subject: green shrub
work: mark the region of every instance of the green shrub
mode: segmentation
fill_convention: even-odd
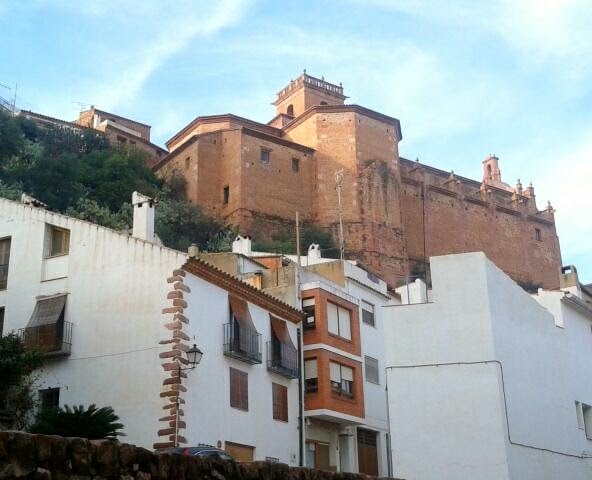
[[[86,409],[81,405],[70,408],[68,405],[64,407],[45,409],[40,412],[35,423],[30,430],[33,433],[38,433],[48,435],[58,435],[66,437],[78,437],[90,439],[96,439],[113,438],[124,434],[120,431],[124,425],[118,422],[119,418],[111,407],[106,407],[98,408],[93,404]]]

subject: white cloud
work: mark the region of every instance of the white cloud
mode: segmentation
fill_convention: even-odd
[[[590,187],[592,183],[592,130],[590,130],[572,149],[559,157],[540,158],[538,163],[544,167],[536,175],[537,181],[535,188],[539,208],[544,207],[549,199],[556,210],[556,221],[565,263],[572,262],[577,259],[585,264],[585,270],[580,263],[581,274],[586,275],[592,282],[592,228],[590,194]]]
[[[121,45],[111,45],[101,60],[102,65],[110,65],[101,81],[94,84],[93,98],[102,108],[114,109],[134,99],[154,72],[170,59],[188,46],[197,37],[208,37],[236,24],[240,21],[249,2],[244,0],[221,0],[213,3],[184,1],[176,2],[172,5],[158,2],[140,2],[122,3],[103,0],[99,2],[90,2],[86,4],[84,14],[102,17],[118,23],[124,28],[142,28],[130,38],[124,40]]]
[[[592,70],[592,14],[592,0],[493,0],[486,2],[477,2],[473,0],[459,0],[453,3],[436,0],[361,0],[366,4],[370,3],[376,6],[397,11],[436,24],[468,32],[467,38],[474,38],[475,33],[495,36],[508,46],[521,54],[521,61],[531,66],[537,65],[541,68],[554,67],[554,73],[571,80],[581,81],[584,75]]]

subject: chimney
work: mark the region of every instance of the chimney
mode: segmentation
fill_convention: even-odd
[[[319,244],[314,243],[309,246],[307,256],[309,263],[316,263],[315,260],[318,260],[322,258],[321,250]]]
[[[251,256],[252,252],[252,246],[251,237],[247,235],[245,236],[238,235],[233,242],[232,247],[232,252],[240,254],[247,256]]]
[[[133,225],[132,236],[149,242],[155,242],[154,225],[155,212],[154,209],[154,200],[151,198],[134,191],[132,195],[133,217]]]

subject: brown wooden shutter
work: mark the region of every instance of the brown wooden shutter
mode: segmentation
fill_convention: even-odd
[[[287,391],[287,387],[272,382],[273,415],[274,420],[288,421],[288,414]]]
[[[248,373],[230,367],[230,406],[237,409],[248,410]]]
[[[245,372],[240,372],[240,377],[241,385],[240,383],[241,408],[248,411],[249,406],[248,399],[248,374]]]

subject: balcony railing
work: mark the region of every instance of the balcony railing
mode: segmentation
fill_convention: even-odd
[[[290,345],[275,341],[269,341],[267,344],[267,369],[291,379],[298,378],[298,358],[297,349]]]
[[[64,321],[50,324],[31,327],[27,327],[19,329],[18,334],[25,347],[30,348],[37,348],[44,352],[45,355],[50,356],[69,355],[71,351],[72,339],[72,323]]]
[[[224,324],[224,354],[231,357],[253,364],[262,363],[262,345],[261,334],[254,330],[245,327],[237,323]]]

